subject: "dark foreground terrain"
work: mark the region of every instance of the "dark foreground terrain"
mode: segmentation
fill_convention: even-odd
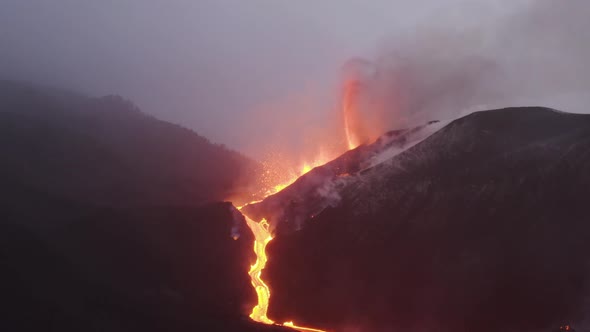
[[[451,123],[425,140],[386,162],[358,173],[333,176],[333,180],[344,182],[338,188],[339,203],[327,207],[320,213],[306,209],[296,194],[279,194],[267,200],[276,200],[282,195],[291,195],[289,208],[275,213],[283,219],[275,222],[288,222],[308,211],[309,215],[301,231],[281,232],[268,246],[269,262],[263,274],[273,290],[269,317],[279,319],[296,317],[308,324],[340,330],[369,331],[554,331],[562,321],[572,321],[579,332],[588,329],[589,311],[590,213],[590,116],[561,113],[543,108],[514,108],[475,113]]]

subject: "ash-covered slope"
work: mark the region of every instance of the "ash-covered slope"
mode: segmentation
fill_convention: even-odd
[[[590,239],[590,116],[562,113],[543,108],[512,108],[476,113],[454,121],[425,140],[391,159],[355,176],[338,190],[340,203],[318,214],[298,232],[280,232],[268,247],[269,262],[263,275],[273,291],[270,306],[269,317],[280,320],[295,317],[303,323],[337,330],[384,331],[552,331],[563,320],[571,320],[580,331],[588,319]]]
[[[339,193],[349,182],[357,180],[354,176],[402,152],[420,142],[444,126],[447,122],[434,121],[414,128],[390,131],[371,144],[367,145],[362,145],[321,166],[315,168],[299,178],[292,184],[281,191],[257,203],[249,205],[241,210],[253,220],[259,221],[264,218],[269,222],[274,233],[286,233],[296,231],[304,227],[304,223],[328,207],[338,204],[340,197]]]

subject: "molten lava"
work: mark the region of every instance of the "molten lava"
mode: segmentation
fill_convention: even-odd
[[[390,114],[395,104],[391,98],[393,98],[393,93],[388,87],[387,92],[383,91],[381,79],[375,64],[362,59],[353,59],[344,65],[344,73],[342,91],[342,99],[341,104],[344,127],[348,148],[352,149],[375,140],[388,128],[385,124],[388,118],[386,114]]]
[[[261,278],[261,274],[267,262],[266,249],[267,244],[273,239],[268,222],[263,218],[259,223],[246,216],[244,216],[248,226],[255,236],[254,249],[257,259],[250,269],[248,273],[250,275],[252,284],[257,294],[258,301],[257,305],[253,308],[250,318],[255,321],[266,324],[275,324],[275,322],[267,317],[267,313],[270,299],[270,289]],[[298,178],[317,166],[324,164],[326,160],[317,160],[311,164],[304,164],[299,174],[283,184],[277,185],[265,193],[267,197],[279,191],[293,183]],[[319,332],[326,332],[322,330],[298,326],[291,322],[286,322],[280,325],[300,331]],[[256,203],[259,201],[254,201],[238,208],[241,210],[245,205]]]
[[[359,90],[359,81],[350,79],[344,83],[344,88],[342,104],[344,121],[344,126],[348,148],[353,149],[357,147],[361,144],[357,131],[355,127],[358,127],[358,111],[357,102]]]
[[[252,284],[256,291],[258,300],[258,304],[254,307],[250,316],[253,320],[267,324],[273,324],[274,322],[267,317],[267,313],[270,296],[270,291],[268,287],[261,278],[261,273],[265,266],[267,261],[266,250],[266,245],[273,239],[268,228],[268,223],[264,219],[258,223],[245,216],[246,220],[249,227],[255,236],[254,249],[257,259],[254,265],[252,265],[249,272],[252,282]]]

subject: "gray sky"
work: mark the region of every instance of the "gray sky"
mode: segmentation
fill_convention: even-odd
[[[414,81],[422,80],[432,82],[458,76],[439,69],[460,65],[441,60],[441,40],[445,40],[444,48],[454,50],[453,59],[460,59],[477,44],[479,56],[508,68],[518,68],[524,61],[517,56],[527,52],[528,44],[510,45],[512,57],[506,56],[506,40],[532,40],[540,28],[530,24],[518,25],[524,15],[536,11],[530,0],[437,0],[425,1],[363,0],[108,0],[0,0],[0,77],[24,80],[65,87],[94,95],[119,94],[134,101],[145,111],[162,119],[187,126],[216,142],[225,144],[257,158],[274,151],[304,151],[328,133],[337,141],[341,134],[338,106],[342,65],[353,56],[361,56],[382,65],[383,59],[395,59],[398,68],[408,67]],[[462,108],[496,104],[494,99],[486,98],[465,102],[465,98],[444,98],[447,107]],[[558,81],[559,85],[571,85],[552,100],[562,99],[568,104],[571,94],[587,88],[586,82]],[[430,98],[437,89],[414,83],[408,87],[427,91],[411,95]],[[502,101],[530,99],[498,92]],[[502,75],[491,75],[491,87],[502,86]],[[555,63],[556,56],[539,62],[543,69]],[[540,0],[541,6],[550,7],[561,2]],[[433,69],[434,79],[416,67]],[[577,69],[561,64],[569,74],[575,74]],[[402,58],[415,58],[406,67]],[[554,33],[551,24],[542,35]],[[585,8],[584,0],[571,0]],[[563,39],[563,34],[556,33],[554,37]],[[571,12],[567,12],[557,18],[567,17]],[[580,42],[576,41],[564,46],[569,47]],[[535,79],[543,79],[543,72]]]

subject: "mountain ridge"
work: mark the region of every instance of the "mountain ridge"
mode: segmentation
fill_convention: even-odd
[[[156,119],[143,113],[132,103],[118,96],[91,98],[67,92],[47,92],[23,83],[0,81],[1,150],[5,156],[0,175],[20,181],[65,198],[110,205],[154,203],[180,205],[192,205],[209,201],[220,201],[236,195],[244,194],[255,182],[262,167],[258,163],[220,145],[215,145],[188,129]]]
[[[263,276],[273,291],[269,311],[269,318],[281,320],[293,315],[308,325],[340,330],[407,331],[437,330],[442,331],[553,331],[563,321],[572,321],[575,328],[588,327],[587,304],[590,294],[590,249],[586,240],[590,233],[587,205],[584,198],[590,196],[590,116],[558,113],[549,109],[532,107],[503,109],[476,113],[454,121],[426,139],[389,160],[363,172],[356,181],[349,181],[339,191],[340,201],[307,221],[299,231],[279,233],[267,248],[269,260]]]

